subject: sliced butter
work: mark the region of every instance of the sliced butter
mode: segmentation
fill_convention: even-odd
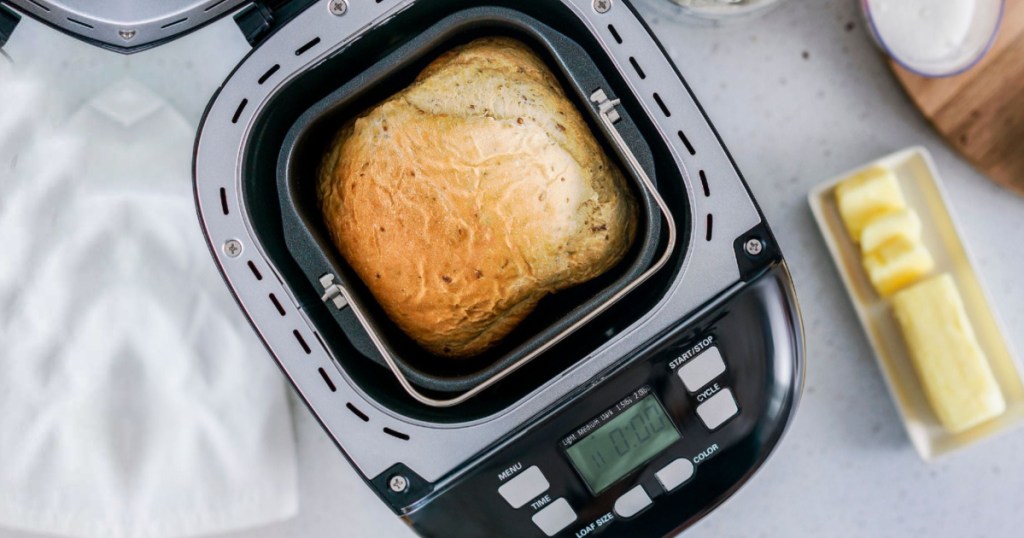
[[[927,280],[898,293],[892,297],[892,306],[912,356],[914,365],[930,404],[942,425],[952,433],[959,433],[1005,412],[1006,404],[986,357],[980,347],[953,279],[948,273]]]
[[[918,241],[908,241],[900,239],[895,239],[886,243],[863,258],[863,265],[873,286],[880,295],[887,296],[916,281],[934,268],[934,261],[927,249]]]
[[[906,207],[902,191],[893,172],[886,167],[874,166],[847,179],[836,186],[835,193],[839,212],[850,235],[855,242],[861,241],[861,232],[868,223],[875,218]]]
[[[886,243],[895,240],[901,240],[907,243],[915,243],[920,241],[922,234],[922,223],[916,212],[911,209],[904,208],[875,218],[868,222],[862,231],[860,240],[862,252],[867,254],[881,247]]]

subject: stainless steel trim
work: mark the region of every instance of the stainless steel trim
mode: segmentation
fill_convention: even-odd
[[[93,0],[5,0],[25,13],[74,35],[125,52],[142,49],[148,45],[180,35],[231,12],[250,0],[134,0],[130,2],[105,2]]]

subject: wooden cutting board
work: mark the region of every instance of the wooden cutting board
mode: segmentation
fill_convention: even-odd
[[[933,79],[916,76],[892,61],[893,70],[913,101],[951,146],[990,178],[1012,190],[1024,195],[1024,0],[1011,0],[1006,3],[1006,10],[998,36],[993,48],[979,64],[965,73],[953,77]]]

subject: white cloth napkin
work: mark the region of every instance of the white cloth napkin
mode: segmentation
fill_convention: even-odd
[[[297,506],[294,437],[283,379],[234,304],[212,262],[198,227],[191,188],[190,164],[195,128],[157,93],[128,76],[122,58],[105,52],[92,56],[126,78],[108,78],[100,93],[67,99],[59,93],[75,89],[75,80],[26,77],[0,57],[0,526],[79,537],[170,537],[207,534],[259,525],[294,516]],[[68,117],[66,102],[86,103]]]

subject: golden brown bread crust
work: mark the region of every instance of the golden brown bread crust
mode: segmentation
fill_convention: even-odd
[[[322,165],[319,192],[323,214],[334,243],[391,318],[407,334],[436,355],[459,358],[475,355],[496,343],[526,317],[544,295],[590,280],[616,265],[627,252],[636,234],[637,205],[621,172],[607,156],[546,65],[526,45],[509,38],[483,38],[447,52],[425,68],[412,85],[378,105],[342,130]]]

